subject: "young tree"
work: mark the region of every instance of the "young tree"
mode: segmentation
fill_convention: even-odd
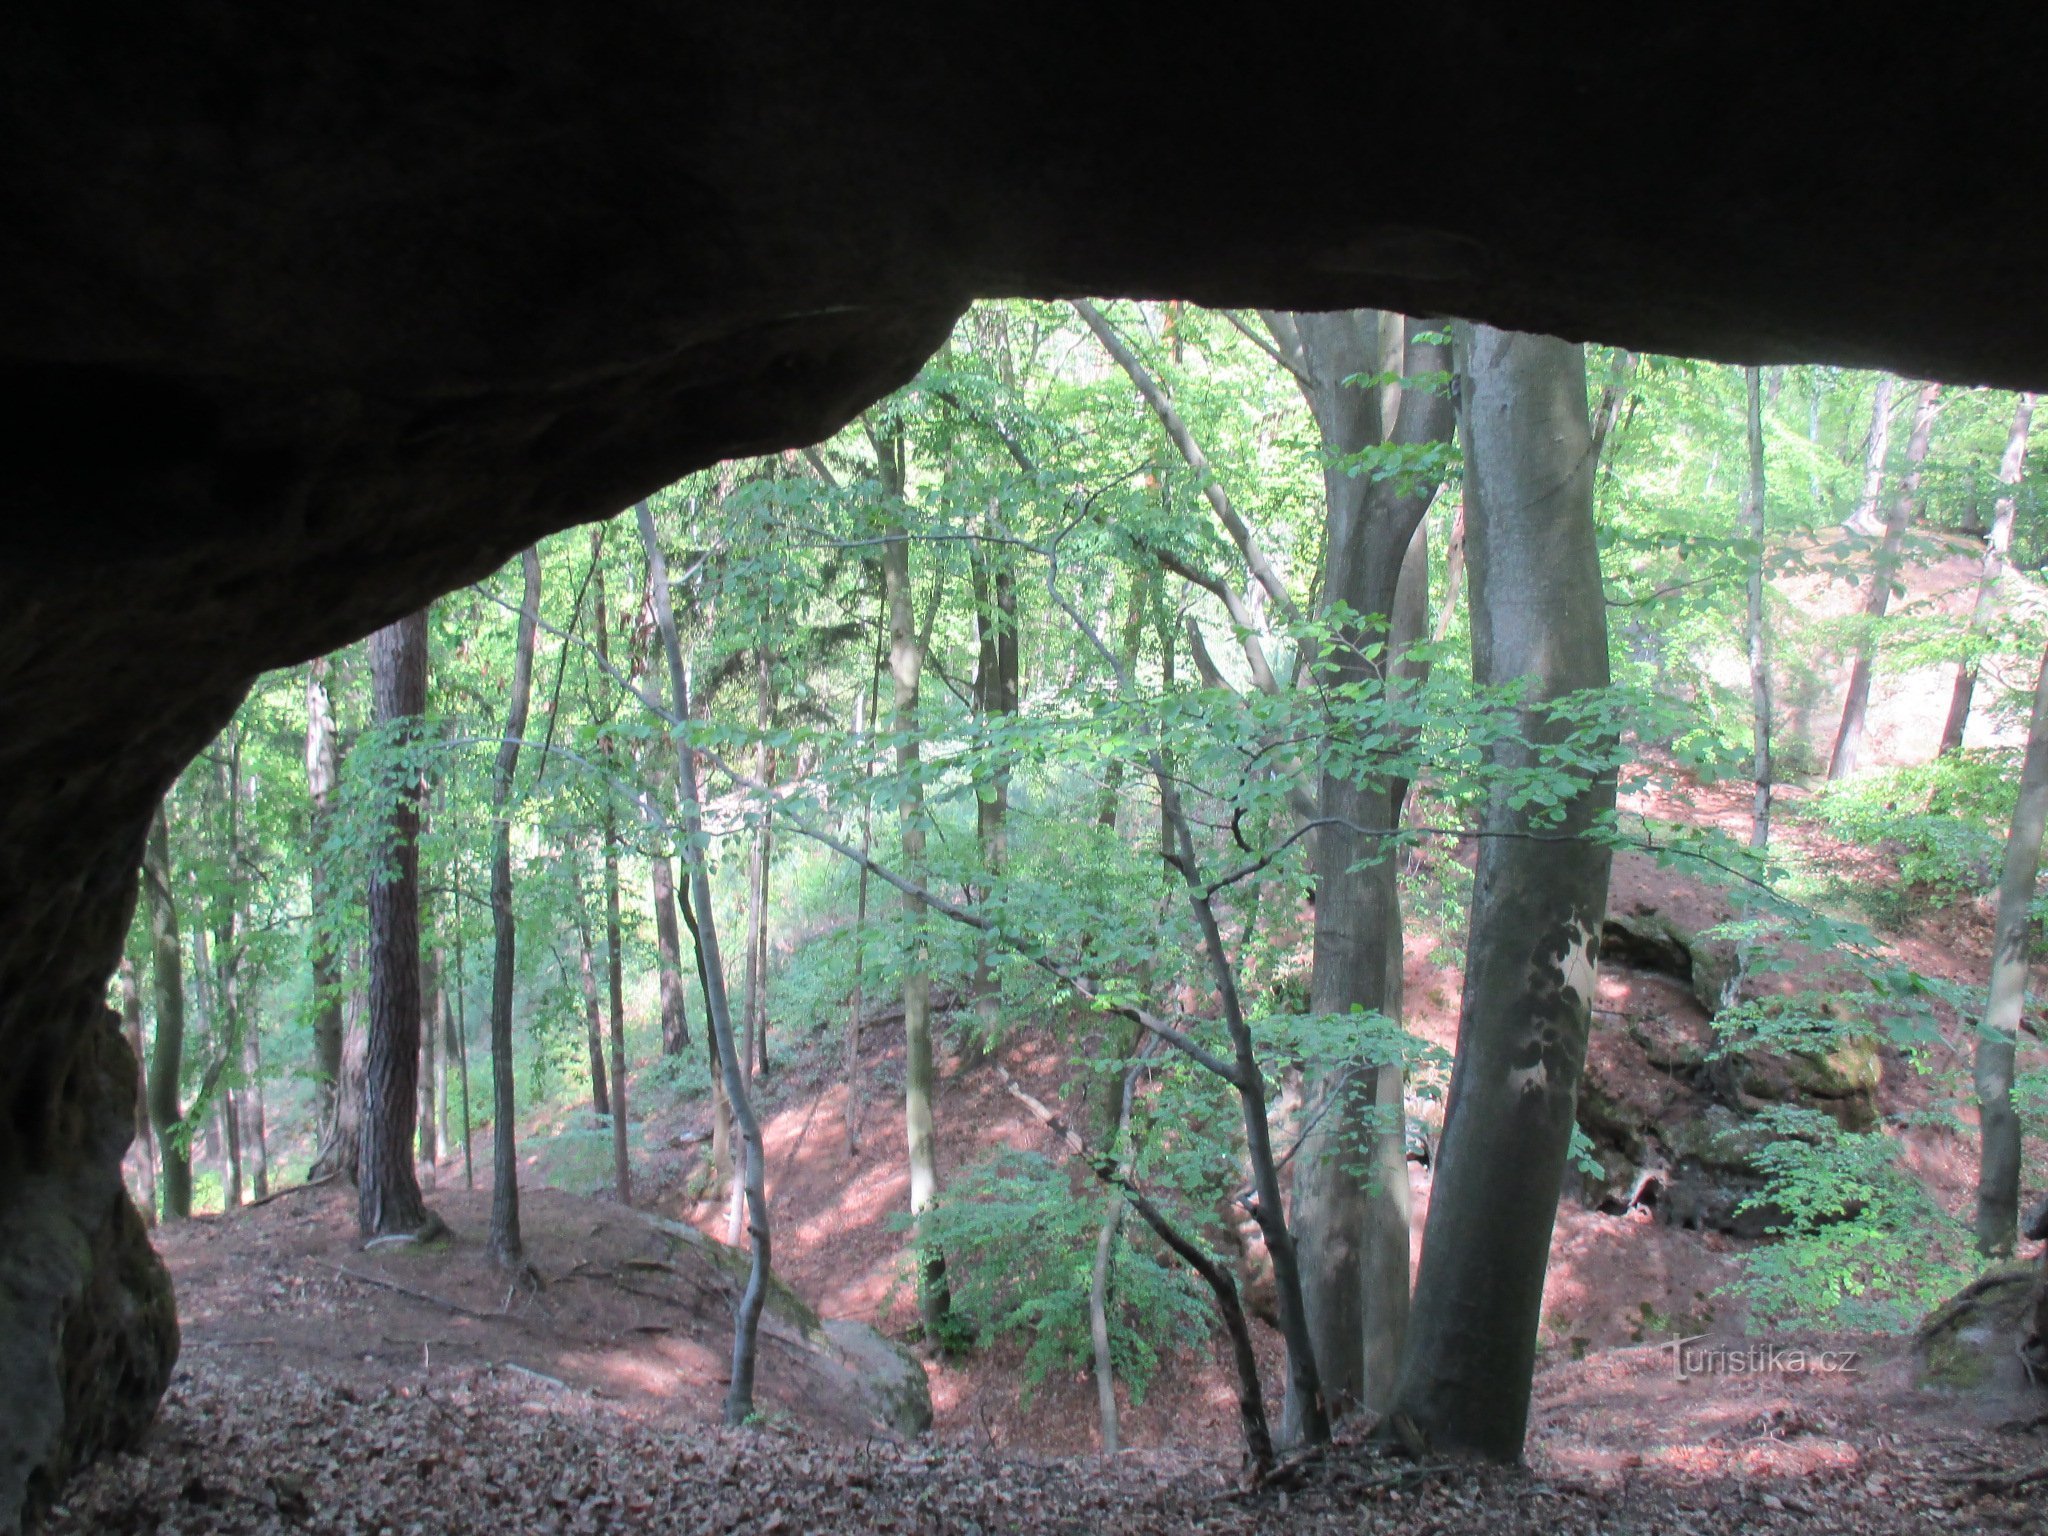
[[[1980,1168],[1976,1200],[1975,1234],[1979,1251],[1987,1256],[2010,1256],[2016,1245],[2021,1157],[2021,1126],[2013,1106],[2012,1092],[2016,1061],[2016,1037],[2026,997],[2032,909],[2039,869],[2044,823],[2048,823],[2048,654],[2044,654],[2037,680],[2017,800],[2008,837],[1998,895],[1987,1010],[1976,1041],[1974,1075],[1980,1124]]]
[[[339,759],[333,704],[328,684],[332,661],[323,657],[308,663],[305,685],[306,730],[304,756],[310,807],[308,854],[311,919],[307,929],[313,1000],[313,1034],[317,1151],[308,1179],[329,1177],[346,1168],[352,1178],[356,1155],[352,1134],[356,1117],[353,1111],[347,1116],[351,1137],[343,1146],[344,1004],[338,946],[336,901],[326,845],[332,828]]]
[[[359,1228],[363,1237],[419,1233],[433,1225],[422,1198],[414,1163],[422,1009],[418,857],[420,789],[417,742],[426,701],[428,616],[421,610],[375,632],[369,641],[375,720],[394,759],[394,773],[380,791],[386,796],[381,853],[372,871],[368,896],[371,952],[370,1011],[363,1114],[357,1170]]]
[[[1922,467],[1941,402],[1941,387],[1930,383],[1921,390],[1907,449],[1907,464],[1888,517],[1866,593],[1842,713],[1830,758],[1828,777],[1831,782],[1845,778],[1857,768],[1860,759],[1880,621],[1885,617],[1900,562],[1903,542],[1916,508]]]
[[[1747,592],[1746,643],[1751,684],[1754,797],[1749,847],[1762,851],[1768,844],[1772,795],[1771,725],[1773,708],[1768,629],[1766,623],[1764,578],[1766,543],[1764,438],[1760,368],[1745,368],[1748,471],[1743,509],[1744,533],[1749,546],[1746,561]]]
[[[493,1089],[493,1191],[489,1252],[499,1267],[522,1272],[526,1267],[519,1216],[518,1173],[515,1128],[517,1106],[512,1034],[516,947],[510,838],[510,810],[519,754],[529,711],[535,638],[541,595],[541,573],[537,550],[530,547],[522,554],[523,596],[516,632],[514,669],[502,740],[497,755],[491,791],[492,853],[490,896],[494,941],[490,1025]]]
[[[2011,541],[2018,503],[2017,488],[2023,476],[2028,440],[2037,399],[2034,393],[2018,395],[2013,421],[2000,462],[1998,480],[2006,491],[1995,500],[1993,521],[1987,535],[1975,602],[1964,640],[1964,654],[1958,663],[1950,707],[1944,726],[1939,750],[1942,755],[1961,750],[1973,701],[1979,666],[1977,649],[1992,620]]]
[[[1615,801],[1611,770],[1580,789],[1548,824],[1496,795],[1481,828],[1458,1040],[1396,1412],[1436,1447],[1512,1461],[1521,1455],[1549,1245],[1585,1056],[1611,851],[1598,826]],[[1523,686],[1521,731],[1492,750],[1504,767],[1524,763],[1570,729],[1550,706],[1609,681],[1605,607],[1592,515],[1592,462],[1582,347],[1475,325],[1461,329],[1460,424],[1464,445],[1474,676],[1480,686]]]
[[[709,1033],[725,1083],[727,1101],[743,1144],[743,1185],[753,1250],[748,1281],[735,1310],[735,1334],[730,1383],[725,1408],[727,1424],[739,1425],[752,1415],[758,1327],[769,1284],[772,1235],[765,1183],[765,1158],[760,1128],[751,1105],[744,1062],[738,1054],[726,993],[711,894],[699,791],[693,753],[689,741],[677,735],[677,792],[685,844],[688,902],[683,909],[695,941]],[[649,589],[670,676],[673,730],[682,731],[692,719],[689,684],[676,625],[665,560],[650,507],[644,499],[635,510],[648,565]]]
[[[1871,424],[1865,442],[1865,464],[1860,496],[1857,503],[1842,525],[1846,531],[1865,537],[1877,537],[1884,532],[1884,523],[1877,514],[1889,444],[1891,426],[1890,415],[1896,380],[1890,374],[1880,374],[1874,383]]]
[[[152,822],[145,847],[142,884],[148,909],[155,1002],[155,1033],[148,1089],[149,1112],[158,1143],[163,1219],[167,1222],[188,1220],[192,1212],[192,1176],[189,1137],[180,1100],[185,1023],[182,946],[172,877],[167,813],[161,804]]]
[[[903,512],[907,489],[904,433],[900,422],[883,429],[869,428],[888,519],[882,546],[882,563],[889,622],[889,668],[892,679],[897,769],[902,782],[901,845],[906,872],[913,881],[922,881],[926,847],[926,827],[920,776],[919,691],[925,651],[914,608],[910,568],[910,543]],[[936,1078],[931,1030],[931,982],[927,941],[923,932],[926,904],[921,894],[905,893],[904,910],[909,932],[902,984],[906,1048],[905,1103],[911,1215],[914,1223],[936,1198],[938,1187],[937,1142],[933,1111]],[[919,1243],[920,1308],[927,1342],[939,1343],[950,1307],[944,1256],[935,1247]]]
[[[621,757],[613,732],[607,731],[600,737],[602,760],[608,771],[603,790],[601,822],[606,920],[606,953],[611,1082],[611,1117],[614,1159],[614,1196],[620,1204],[631,1205],[624,1020],[620,848],[616,798],[612,782],[621,769]],[[603,529],[592,530],[593,626],[598,661],[606,674],[611,671],[608,604],[603,557]],[[613,711],[608,704],[603,723],[610,726]]]

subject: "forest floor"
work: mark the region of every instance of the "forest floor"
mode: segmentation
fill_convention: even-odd
[[[428,1200],[457,1234],[430,1252],[357,1249],[349,1191],[313,1189],[158,1235],[178,1288],[186,1349],[159,1425],[142,1453],[103,1461],[68,1489],[52,1533],[684,1531],[1382,1531],[1650,1532],[2048,1529],[2048,1404],[1959,1398],[1915,1388],[1909,1339],[1804,1337],[1773,1342],[1855,1352],[1854,1370],[1680,1376],[1668,1340],[1695,1334],[1737,1348],[1750,1341],[1741,1308],[1724,1295],[1745,1243],[1566,1200],[1557,1221],[1525,1470],[1416,1466],[1352,1442],[1255,1494],[1239,1490],[1231,1379],[1213,1346],[1170,1359],[1142,1403],[1124,1403],[1122,1455],[1098,1455],[1092,1383],[1083,1372],[1057,1373],[1024,1394],[1021,1345],[999,1343],[953,1359],[926,1358],[935,1433],[914,1445],[880,1439],[788,1350],[763,1349],[764,1428],[719,1428],[729,1313],[724,1292],[647,1295],[642,1223],[601,1199],[541,1188],[522,1192],[526,1235],[545,1290],[509,1292],[483,1259],[489,1141],[479,1139],[475,1192],[446,1164]],[[849,1152],[838,1044],[824,1041],[778,1065],[762,1094],[780,1277],[821,1312],[909,1336],[914,1308],[902,1276],[901,1037],[890,1023],[864,1031],[859,1149]],[[1057,1149],[989,1069],[948,1060],[937,1113],[951,1170],[1000,1145]],[[688,1195],[703,1154],[701,1105],[646,1127],[641,1204],[722,1236],[723,1208]],[[1991,930],[1984,903],[1960,902],[1914,914],[1887,938],[1921,971],[1961,979],[1982,976]],[[1603,974],[1593,1052],[1617,1083],[1636,1070],[1613,1048],[1623,1022],[1692,1025],[1690,994],[1664,976],[1618,968]],[[1718,893],[1631,853],[1617,861],[1611,909],[1654,908],[1697,930],[1722,915]],[[1459,973],[1420,938],[1408,953],[1409,1027],[1447,1047],[1455,1035]],[[1745,794],[1669,781],[1636,791],[1634,809],[1746,832]],[[1969,1138],[1928,1130],[1908,1135],[1909,1160],[1943,1202],[1959,1207],[1975,1174]],[[1810,824],[1787,818],[1781,837],[1849,878],[1885,879],[1884,856],[1830,843]],[[1034,1093],[1051,1096],[1068,1069],[1064,1051],[1046,1044],[1007,1047],[1002,1064]],[[1880,1102],[1888,1120],[1926,1105],[1924,1082],[1888,1059]],[[1259,1325],[1268,1385],[1280,1380],[1278,1338]],[[1418,1249],[1430,1179],[1411,1169]]]

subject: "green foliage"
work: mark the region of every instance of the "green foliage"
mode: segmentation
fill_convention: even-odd
[[[1831,785],[1809,802],[1809,812],[1836,837],[1878,850],[1897,861],[1898,885],[1874,889],[1868,881],[1854,883],[1875,917],[1894,919],[1901,886],[1935,898],[1983,892],[1996,886],[2017,785],[2016,763],[2011,751],[1975,750],[1938,757],[1927,763],[1872,769]]]
[[[1744,1254],[1742,1277],[1730,1288],[1749,1302],[1757,1319],[1767,1326],[1801,1325],[1853,1331],[1905,1331],[1972,1275],[1967,1232],[1934,1202],[1925,1186],[1900,1165],[1896,1143],[1881,1133],[1849,1133],[1819,1111],[1780,1105],[1764,1110],[1759,1118],[1775,1138],[1757,1155],[1767,1179],[1765,1188],[1744,1202],[1742,1209],[1768,1213],[1778,1225],[1778,1239]]]
[[[960,1323],[987,1339],[1017,1336],[1025,1341],[1024,1382],[1026,1396],[1050,1375],[1086,1369],[1093,1360],[1088,1307],[1097,1237],[1105,1212],[1106,1194],[1092,1187],[1077,1193],[1068,1170],[1034,1153],[1006,1149],[964,1170],[923,1221],[923,1235],[948,1255],[954,1310]],[[1159,1250],[1132,1215],[1122,1225],[1113,1260],[1112,1303],[1108,1311],[1112,1360],[1135,1401],[1141,1401],[1165,1354],[1206,1337],[1209,1316],[1197,1283],[1177,1260]]]

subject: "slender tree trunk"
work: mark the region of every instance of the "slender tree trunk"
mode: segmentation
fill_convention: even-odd
[[[576,887],[574,903],[579,950],[579,979],[585,1008],[586,1040],[593,1115],[596,1123],[602,1126],[611,1114],[611,1103],[603,1049],[603,1025],[596,974],[592,930],[584,891],[579,847],[573,860],[571,877]]]
[[[308,930],[312,980],[315,1087],[314,1098],[317,1149],[312,1177],[331,1170],[336,1150],[333,1146],[342,1064],[343,1022],[342,982],[333,928],[335,911],[325,849],[332,818],[331,799],[337,778],[338,760],[335,726],[327,684],[330,661],[319,657],[308,665],[305,693],[307,719],[305,762],[311,807],[309,864],[312,917]]]
[[[252,1198],[261,1201],[269,1194],[268,1156],[265,1105],[262,1082],[263,1064],[257,1020],[252,1017],[245,1020],[242,1029],[242,1068],[244,1083],[239,1105],[241,1113],[240,1138],[244,1161],[249,1175]]]
[[[755,833],[750,860],[750,901],[747,979],[747,1034],[754,1053],[754,1063],[764,1074],[769,1068],[767,1041],[767,978],[770,882],[772,873],[772,820],[765,805]],[[773,661],[765,643],[756,646],[756,731],[755,778],[764,785],[774,786],[777,757],[766,739],[774,719]]]
[[[900,819],[902,856],[906,872],[913,881],[922,882],[926,847],[926,831],[921,784],[919,690],[923,660],[911,588],[909,537],[902,521],[901,503],[905,492],[901,431],[876,442],[892,519],[883,541],[882,562],[890,628],[889,666],[893,682],[893,715],[898,773],[902,781]],[[902,983],[906,1048],[905,1105],[911,1216],[914,1224],[937,1196],[938,1158],[933,1106],[936,1081],[930,1014],[931,986],[927,941],[922,931],[927,904],[917,895],[905,894],[904,907],[908,931]],[[913,1241],[919,1249],[920,1307],[927,1343],[940,1344],[951,1305],[943,1253],[924,1242],[913,1225]]]
[[[1765,464],[1759,368],[1745,368],[1749,472],[1744,503],[1744,532],[1748,542],[1746,639],[1751,686],[1753,723],[1753,811],[1749,847],[1760,851],[1768,845],[1773,787],[1771,747],[1772,703],[1769,645],[1765,606]]]
[[[2039,868],[2044,822],[2048,822],[2048,653],[2044,655],[2037,682],[2019,791],[2006,847],[2004,868],[1999,890],[1987,1009],[1976,1043],[1974,1074],[1980,1121],[1981,1148],[1975,1222],[1977,1247],[1986,1256],[2010,1256],[2017,1238],[2022,1129],[2012,1103],[2017,1033],[2026,999],[2031,913]]]
[[[458,856],[453,873],[454,903],[456,915],[454,939],[455,977],[455,1013],[453,1042],[456,1052],[461,1100],[462,1141],[465,1189],[474,1190],[472,1135],[472,1112],[467,1052],[466,997],[466,969],[464,957],[464,916],[461,905],[461,863]]]
[[[1402,1068],[1360,1059],[1318,1072],[1305,1087],[1304,1113],[1313,1123],[1293,1167],[1294,1225],[1301,1252],[1303,1298],[1327,1410],[1337,1418],[1361,1408],[1383,1413],[1395,1389],[1409,1306],[1409,1212]],[[1394,694],[1391,645],[1402,571],[1435,488],[1349,473],[1343,461],[1386,441],[1377,392],[1343,382],[1378,367],[1380,316],[1372,311],[1296,316],[1325,454],[1327,539],[1324,603],[1337,625],[1327,652],[1315,664],[1319,681],[1337,689]],[[1343,1016],[1359,1010],[1399,1021],[1402,1010],[1402,928],[1394,847],[1369,829],[1394,827],[1404,783],[1325,771],[1319,789],[1319,813],[1350,823],[1319,829],[1314,845],[1317,891],[1310,1007],[1318,1014]],[[1410,445],[1447,440],[1453,424],[1449,399],[1428,389],[1405,389],[1390,441]],[[1406,374],[1446,372],[1447,349],[1417,339],[1435,323],[1408,322]],[[1291,1398],[1282,1434],[1300,1439],[1299,1404]],[[1404,638],[1420,639],[1420,616],[1410,614]]]
[[[1999,482],[2006,490],[1995,502],[1993,521],[1987,537],[1975,602],[1964,642],[1964,654],[1958,664],[1951,701],[1939,751],[1943,755],[1961,750],[1972,705],[1979,665],[1978,648],[1996,612],[1998,591],[2010,546],[2017,507],[2017,487],[2024,474],[2025,458],[2037,396],[2029,392],[2018,395],[2013,423],[2000,461]]]
[[[1017,603],[1014,563],[1004,548],[991,543],[980,543],[973,549],[977,658],[973,696],[988,763],[984,782],[976,787],[977,840],[983,874],[975,899],[984,905],[1007,868],[1010,771],[1007,745],[994,747],[990,738],[1014,718],[1018,705],[1018,666]],[[973,1048],[977,1053],[992,1047],[999,1030],[999,998],[987,940],[983,935],[977,943],[974,989],[976,1021]],[[1114,826],[1114,805],[1111,801],[1110,826]]]
[[[1863,615],[1846,690],[1844,707],[1831,755],[1828,777],[1831,782],[1847,777],[1859,767],[1878,636],[1877,625],[1885,615],[1901,557],[1901,549],[1915,509],[1922,465],[1927,453],[1932,427],[1940,406],[1940,385],[1928,384],[1921,391],[1907,450],[1907,466],[1883,531],[1883,537],[1862,608]]]
[[[1497,797],[1486,813],[1477,866],[1457,1049],[1396,1410],[1437,1447],[1512,1461],[1521,1455],[1550,1238],[1584,1063],[1611,852],[1594,829],[1614,804],[1611,772],[1583,790],[1556,825],[1532,834],[1531,816]],[[1476,325],[1463,332],[1462,401],[1475,681],[1487,687],[1528,680],[1521,726],[1528,743],[1504,742],[1493,750],[1504,768],[1522,764],[1569,730],[1545,711],[1550,701],[1609,682],[1604,602],[1592,516],[1592,465],[1581,347]]]
[[[676,914],[676,898],[671,861],[664,853],[649,858],[656,930],[662,1023],[662,1051],[665,1056],[681,1056],[689,1045],[686,998],[681,969],[681,940]]]
[[[856,909],[853,934],[853,973],[845,1047],[846,1108],[845,1121],[847,1156],[851,1159],[858,1155],[860,1127],[863,1111],[860,1059],[869,885],[867,861],[872,851],[873,805],[871,792],[873,748],[872,734],[878,707],[884,642],[887,636],[887,592],[882,595],[867,693],[855,699],[854,736],[862,755],[860,804],[862,861],[857,877]]]
[[[752,1415],[758,1326],[770,1279],[772,1233],[765,1184],[765,1157],[760,1129],[751,1106],[744,1067],[737,1050],[728,1005],[711,896],[700,800],[692,749],[679,738],[677,788],[686,847],[688,904],[683,910],[693,935],[706,1007],[707,1031],[714,1045],[735,1124],[744,1145],[744,1184],[753,1252],[748,1281],[735,1310],[735,1332],[730,1385],[724,1408],[727,1424],[739,1425]],[[635,509],[649,568],[649,583],[670,677],[674,720],[679,726],[692,718],[688,680],[676,627],[664,557],[649,505],[643,500]]]
[[[541,574],[537,551],[530,546],[522,555],[523,599],[516,634],[514,671],[504,733],[496,761],[491,794],[493,820],[490,898],[494,938],[490,1031],[493,1089],[493,1191],[489,1249],[493,1261],[502,1268],[522,1271],[526,1265],[520,1224],[515,1120],[517,1111],[512,1035],[516,948],[510,844],[510,808],[520,747],[529,712],[536,625],[541,596]]]
[[[445,1038],[445,991],[441,974],[444,957],[438,947],[423,943],[422,957],[419,1088],[418,1129],[418,1158],[436,1189],[443,1144],[441,1132],[443,1042]],[[423,938],[434,930],[431,920],[422,920]]]
[[[420,1232],[432,1225],[418,1183],[415,1162],[422,1007],[418,859],[420,773],[411,760],[425,710],[427,673],[427,616],[424,609],[374,633],[369,640],[375,721],[391,733],[391,747],[405,755],[383,823],[386,854],[371,878],[368,903],[371,952],[370,1010],[363,1118],[358,1149],[359,1230],[363,1238]]]
[[[1891,426],[1890,414],[1896,381],[1889,374],[1881,374],[1875,381],[1871,424],[1865,446],[1865,467],[1858,503],[1842,526],[1848,531],[1868,538],[1882,534],[1884,525],[1877,513],[1881,492]]]
[[[620,889],[620,858],[616,800],[611,786],[607,783],[602,814],[603,863],[606,910],[606,948],[608,1019],[611,1054],[611,1095],[615,1197],[621,1205],[631,1205],[631,1192],[624,1028],[622,929]],[[594,528],[592,538],[594,637],[600,663],[608,671],[611,665],[608,603],[602,555],[603,530]],[[602,737],[603,759],[617,772],[621,753],[609,731]]]
[[[357,1179],[367,1060],[367,998],[361,986],[350,986],[344,998],[341,1070],[337,1088],[335,1127],[325,1162],[314,1169],[315,1178],[339,1174],[353,1185]],[[361,949],[352,945],[348,956],[347,973],[352,976],[361,975],[363,960]]]
[[[151,825],[145,848],[143,883],[149,914],[156,1021],[148,1089],[149,1113],[158,1144],[164,1222],[188,1220],[192,1213],[192,1179],[189,1137],[183,1124],[180,1088],[186,1020],[182,949],[171,871],[167,815],[161,805]]]
[[[133,956],[124,952],[118,968],[123,1024],[137,1067],[134,1130],[140,1188],[135,1202],[147,1226],[154,1227],[158,1222],[156,1152],[149,1114],[149,1088],[139,985]]]

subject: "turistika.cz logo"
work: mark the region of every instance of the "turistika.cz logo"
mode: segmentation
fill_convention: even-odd
[[[1802,1345],[1773,1343],[1705,1344],[1706,1334],[1668,1341],[1663,1347],[1671,1352],[1677,1377],[1681,1380],[1704,1376],[1825,1375],[1852,1374],[1859,1372],[1859,1350],[1821,1350]]]

